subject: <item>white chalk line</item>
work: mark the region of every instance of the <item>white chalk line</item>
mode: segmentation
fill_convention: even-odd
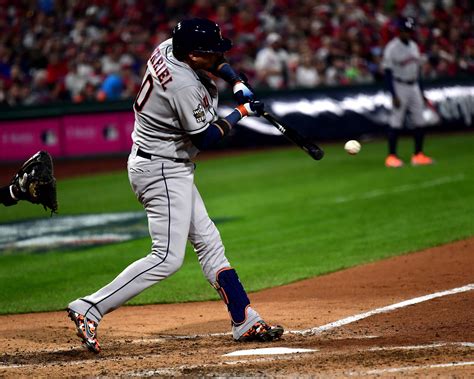
[[[355,315],[320,326],[304,330],[285,331],[285,334],[289,334],[308,335],[317,334],[349,324],[380,313],[385,313],[411,305],[416,304],[437,298],[464,292],[469,291],[474,289],[474,284],[468,284],[468,285],[419,297],[407,300],[360,314]],[[230,333],[213,333],[209,334],[197,334],[193,336],[183,336],[177,337],[169,336],[169,338],[187,338],[210,337],[222,336],[232,334]]]
[[[367,351],[385,351],[408,350],[415,350],[428,349],[432,349],[440,347],[453,346],[458,347],[456,346],[463,347],[474,348],[474,343],[470,342],[442,342],[438,343],[419,345],[396,346],[376,347],[367,349]]]
[[[85,360],[73,361],[58,361],[36,364],[20,364],[6,365],[0,362],[0,369],[33,368],[40,366],[45,367],[53,366],[58,364],[77,365],[88,363],[98,363],[110,361],[123,361],[137,358],[134,356],[128,357],[115,357],[93,358]],[[474,348],[474,343],[470,342],[442,342],[431,344],[422,345],[400,346],[376,347],[375,348],[359,349],[359,351],[371,351],[394,350],[405,350],[428,349],[449,346],[457,346],[470,348]],[[269,361],[276,360],[290,360],[294,358],[294,355],[288,355],[284,357],[280,356],[260,357],[256,358],[235,360],[222,362],[224,364],[233,365],[238,364]],[[217,364],[200,364],[192,366],[186,365],[171,368],[166,368],[147,371],[145,372],[145,376],[149,376],[146,373],[152,372],[156,375],[161,374],[165,375],[166,373],[177,372],[182,369],[186,368],[188,369],[202,367],[202,368],[215,366]],[[87,350],[84,348],[76,348],[72,349],[61,349],[49,350],[53,352],[63,352],[79,350]],[[162,354],[151,354],[146,356],[147,358],[162,357]]]
[[[464,286],[419,297],[397,303],[370,311],[352,316],[314,328],[299,331],[297,330],[288,332],[294,334],[311,335],[318,334],[364,319],[377,314],[386,313],[398,309],[430,300],[437,298],[460,293],[469,291],[474,289],[474,284],[469,284]]]
[[[65,365],[75,365],[90,364],[103,363],[111,361],[118,361],[135,360],[138,358],[135,356],[122,356],[120,357],[107,357],[86,359],[74,361],[55,361],[38,363],[24,364],[18,364],[6,365],[0,362],[0,370],[4,369],[27,368],[48,367],[58,365],[60,364]],[[164,354],[152,354],[145,356],[148,358],[161,358]]]
[[[413,366],[399,367],[383,369],[379,369],[371,370],[364,372],[355,372],[351,375],[358,375],[365,374],[369,375],[390,373],[394,373],[406,371],[411,371],[427,369],[446,368],[468,366],[474,365],[474,361],[467,361],[465,362],[456,362],[436,364],[425,365]]]
[[[448,176],[435,179],[431,181],[428,181],[416,184],[408,184],[395,187],[388,189],[377,189],[357,195],[350,196],[346,196],[338,197],[330,202],[339,203],[343,203],[358,200],[370,199],[373,198],[386,195],[404,192],[425,188],[433,187],[454,182],[463,181],[465,178],[464,174],[460,174],[455,176]]]
[[[434,299],[440,297],[469,291],[474,289],[474,284],[468,284],[468,285],[415,298],[360,314],[348,317],[322,326],[304,330],[287,331],[285,334],[311,335],[317,334],[349,324],[366,318],[376,314],[385,313],[411,305]],[[174,336],[170,335],[148,340],[143,339],[127,340],[127,343],[141,343],[145,344],[163,342],[165,338],[174,339],[189,339],[205,337],[222,336],[228,335],[232,333],[212,333],[210,334],[199,334],[187,336]],[[0,363],[0,369],[21,368],[53,365],[65,362],[55,362],[36,364],[23,364],[7,365]],[[100,362],[101,360],[86,360],[66,362],[68,364],[75,365],[95,361]],[[66,348],[68,349],[53,349],[46,352],[64,352],[76,350],[76,349]],[[119,358],[106,358],[109,360],[120,360],[124,357]]]

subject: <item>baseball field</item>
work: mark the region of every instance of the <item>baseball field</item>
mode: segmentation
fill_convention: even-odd
[[[97,356],[83,350],[63,309],[71,300],[95,291],[115,277],[125,266],[149,253],[150,244],[143,210],[131,191],[126,174],[126,157],[116,158],[112,169],[90,162],[57,162],[59,214],[51,218],[40,206],[26,204],[1,209],[0,220],[0,314],[0,376],[54,375],[59,376],[79,375],[170,376],[186,375],[251,376],[301,375],[342,376],[385,376],[418,375],[473,376],[474,372],[474,190],[473,152],[474,133],[428,136],[425,151],[436,159],[436,164],[425,167],[384,168],[385,140],[363,141],[361,153],[352,157],[343,150],[343,142],[326,144],[326,157],[317,163],[294,147],[235,153],[204,154],[197,160],[196,183],[226,245],[227,255],[249,293],[253,305],[268,321],[281,324],[288,331],[281,340],[267,345],[234,343],[230,337],[226,309],[204,278],[192,248],[188,246],[185,263],[177,274],[139,295],[126,306],[105,317],[98,330],[103,352]],[[97,225],[89,224],[89,239],[62,245],[53,242],[72,239],[72,231],[63,239],[59,225],[106,214],[134,215],[137,233],[126,240],[98,240]],[[412,148],[411,139],[400,140],[400,154],[408,163]],[[54,222],[55,228],[32,239],[29,231],[39,229],[37,221],[42,220],[41,228]],[[273,351],[254,350],[242,356],[234,351],[275,347]],[[119,225],[114,234],[126,235],[126,225]],[[3,182],[16,170],[2,169]],[[284,347],[298,350],[297,354],[284,354]],[[33,247],[32,240],[41,240],[40,247]],[[19,236],[15,241],[6,238],[13,233]]]

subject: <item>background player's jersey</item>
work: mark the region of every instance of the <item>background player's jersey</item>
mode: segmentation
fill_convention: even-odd
[[[418,78],[421,61],[420,53],[417,44],[411,39],[408,44],[404,44],[399,38],[393,38],[387,45],[384,51],[383,64],[384,69],[392,69],[393,77],[406,81],[416,81]]]
[[[164,157],[190,159],[197,155],[198,150],[191,142],[189,135],[204,131],[211,123],[217,119],[217,96],[212,98],[205,86],[201,82],[197,74],[185,63],[178,60],[173,56],[171,38],[158,46],[153,53],[147,63],[147,69],[139,92],[134,103],[135,117],[135,124],[132,139],[142,150],[151,154]]]

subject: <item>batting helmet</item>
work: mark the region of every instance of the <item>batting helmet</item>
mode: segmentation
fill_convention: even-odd
[[[189,53],[194,51],[201,52],[226,52],[232,47],[232,43],[230,39],[222,37],[220,27],[214,22],[207,19],[193,18],[195,19],[186,20],[179,22],[174,28],[172,32],[173,53],[177,58],[181,59]]]

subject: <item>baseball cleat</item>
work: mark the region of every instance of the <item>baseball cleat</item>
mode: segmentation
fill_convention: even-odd
[[[246,332],[237,340],[240,342],[249,342],[256,341],[265,342],[269,342],[280,339],[284,331],[283,327],[279,326],[272,326],[267,324],[262,320],[257,322]]]
[[[388,155],[385,161],[385,165],[386,167],[397,168],[401,167],[404,165],[403,161],[393,154],[389,154],[391,155]]]
[[[84,346],[90,351],[98,354],[101,350],[100,345],[97,339],[97,333],[98,323],[89,319],[82,315],[67,308],[68,315],[71,320],[75,323],[77,330],[77,336],[81,339]]]
[[[425,165],[430,165],[434,163],[433,159],[425,155],[425,154],[421,152],[417,154],[412,156],[411,160],[411,164],[414,166]]]

